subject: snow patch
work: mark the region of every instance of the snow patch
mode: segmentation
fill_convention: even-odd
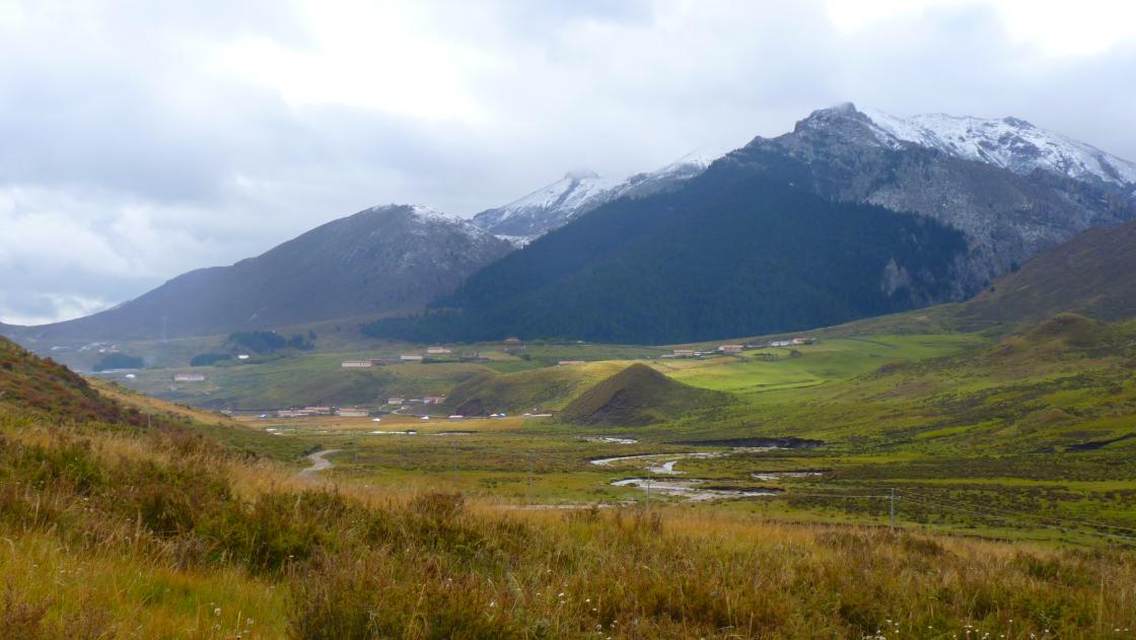
[[[868,118],[879,143],[898,149],[909,143],[935,149],[953,156],[982,162],[1023,174],[1041,170],[1083,181],[1097,180],[1123,186],[1136,184],[1136,164],[1109,154],[1088,144],[1037,127],[1021,119],[1010,117],[994,119],[933,113],[902,118],[874,109],[864,109],[860,112]]]

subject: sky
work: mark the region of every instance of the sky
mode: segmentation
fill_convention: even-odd
[[[251,257],[318,224],[382,203],[420,203],[463,217],[511,201],[574,170],[619,176],[660,167],[692,151],[721,152],[789,130],[812,110],[847,101],[901,115],[930,112],[996,117],[1013,115],[1136,160],[1136,4],[1125,0],[827,0],[722,2],[715,0],[511,0],[372,2],[325,0],[165,3],[131,0],[0,0],[0,322],[34,324],[77,317],[126,301],[185,271]]]

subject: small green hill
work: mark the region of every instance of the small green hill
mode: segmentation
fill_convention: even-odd
[[[675,419],[685,415],[731,402],[731,396],[726,393],[695,388],[678,382],[643,364],[634,364],[593,386],[567,405],[558,418],[567,423],[624,426],[641,426]]]
[[[452,412],[468,416],[484,415],[497,412],[507,412],[512,413],[536,409],[547,410],[558,410],[590,386],[620,370],[623,363],[607,361],[568,366],[556,366],[505,374],[483,373],[459,384],[450,392],[445,407]]]

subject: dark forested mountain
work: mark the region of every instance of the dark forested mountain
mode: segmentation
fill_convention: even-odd
[[[967,327],[983,327],[998,324],[1014,324],[1040,321],[1063,312],[1074,312],[1100,320],[1111,321],[1136,318],[1136,221],[1113,228],[1089,230],[1056,248],[1042,253],[1023,265],[1021,269],[998,280],[992,287],[961,307],[958,316]]]
[[[63,338],[118,339],[203,335],[418,308],[435,297],[449,293],[472,272],[511,251],[511,245],[467,223],[418,206],[392,205],[372,208],[320,226],[258,256],[229,266],[201,269],[184,274],[137,298],[99,314],[61,323],[13,330],[22,338],[42,339]]]
[[[877,206],[828,201],[806,191],[756,175],[741,174],[718,162],[680,190],[639,199],[622,199],[603,206],[480,271],[425,317],[379,321],[369,329],[374,335],[415,339],[491,339],[514,333],[522,337],[556,336],[620,342],[660,343],[778,331],[837,323],[850,319],[908,308],[947,298],[954,287],[956,266],[967,251],[963,234],[933,220],[892,212]]]

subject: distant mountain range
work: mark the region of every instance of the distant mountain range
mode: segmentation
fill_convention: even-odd
[[[1110,227],[1136,219],[1136,164],[1014,118],[986,119],[935,114],[901,118],[844,104],[813,112],[783,136],[756,139],[718,159],[691,155],[658,170],[616,180],[578,171],[506,205],[480,212],[467,222],[410,204],[377,207],[328,223],[256,257],[235,264],[189,272],[136,299],[86,318],[37,327],[0,327],[0,332],[25,340],[150,338],[210,334],[342,318],[371,318],[432,308],[427,318],[389,320],[370,326],[374,335],[439,339],[557,336],[633,342],[680,341],[806,328],[972,296],[997,279],[1087,229]]]
[[[846,104],[812,113],[787,134],[772,139],[760,138],[716,161],[702,173],[652,197],[610,201],[472,276],[454,295],[436,301],[433,312],[420,318],[383,320],[370,327],[375,336],[429,339],[482,339],[511,333],[526,337],[552,336],[628,342],[677,342],[812,328],[885,312],[971,297],[1039,252],[1059,245],[1083,230],[1136,219],[1132,164],[1011,117],[1000,121],[925,115],[906,120],[876,113],[874,117]]]
[[[188,272],[133,300],[94,315],[70,321],[12,331],[22,340],[83,339],[134,339],[214,334],[254,328],[268,328],[312,321],[417,309],[433,298],[450,293],[471,273],[510,252],[512,245],[466,222],[420,206],[391,205],[372,208],[322,225],[260,255],[225,267],[215,267]]]

